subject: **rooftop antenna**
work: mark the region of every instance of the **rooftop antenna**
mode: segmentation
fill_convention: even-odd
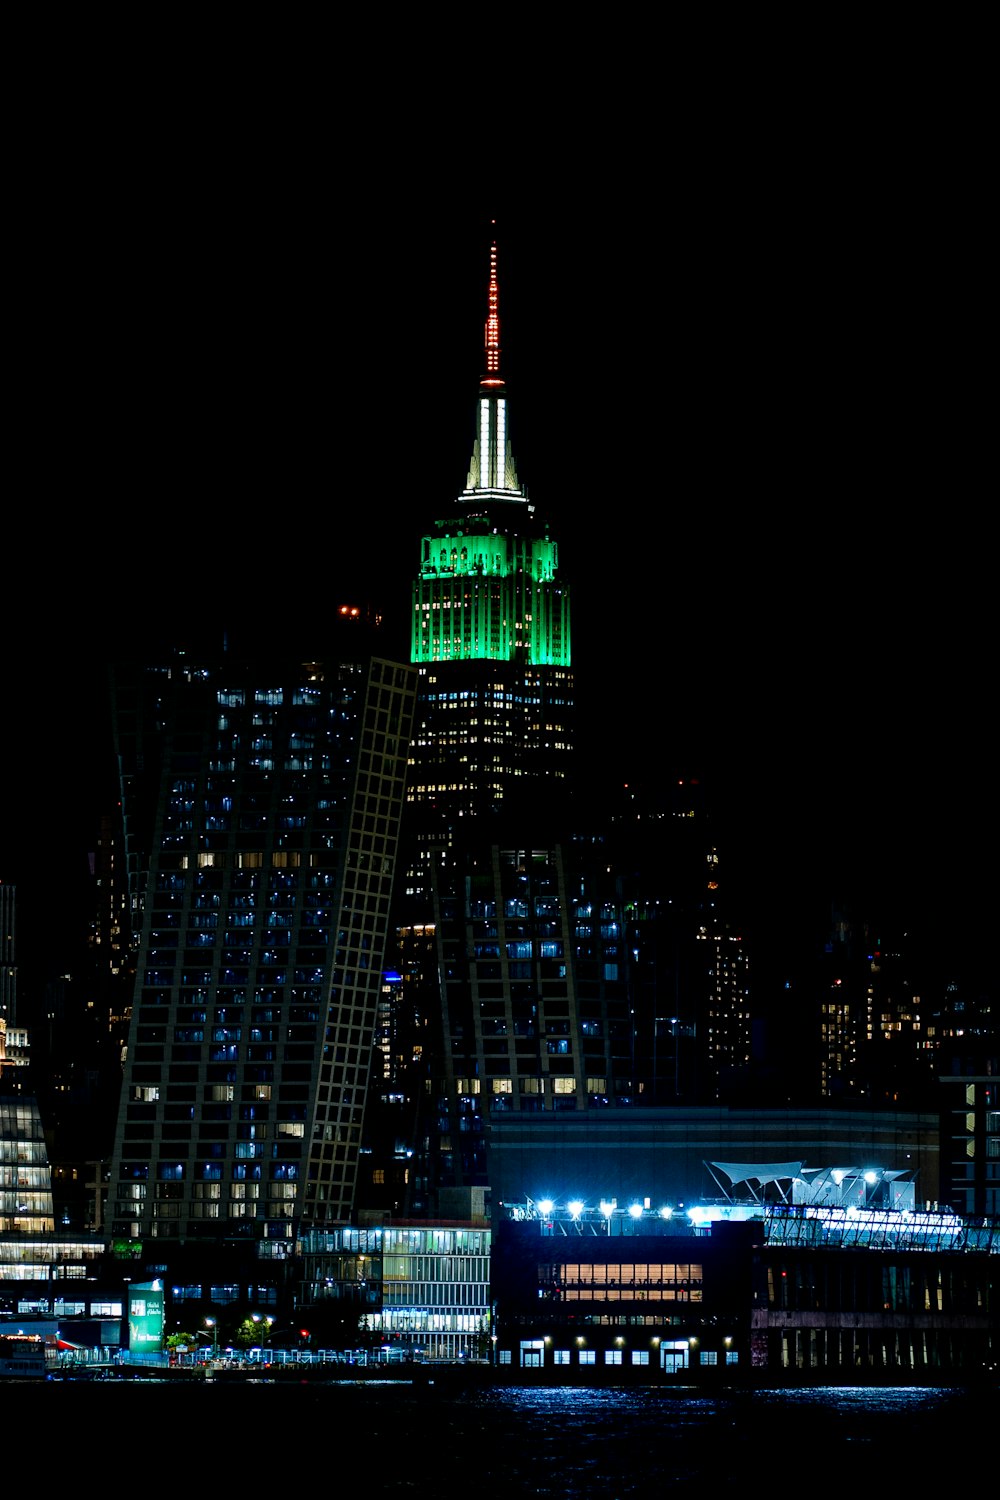
[[[490,258],[490,273],[488,297],[488,315],[485,327],[486,375],[495,379],[499,378],[500,354],[500,325],[498,307],[497,254],[495,237],[491,243]],[[496,220],[491,220],[494,227]]]

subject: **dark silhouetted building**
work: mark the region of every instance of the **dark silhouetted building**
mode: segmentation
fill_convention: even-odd
[[[17,1019],[16,902],[16,888],[13,884],[0,881],[0,1020],[13,1025]]]

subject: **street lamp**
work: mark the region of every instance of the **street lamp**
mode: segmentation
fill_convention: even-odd
[[[269,1340],[271,1327],[274,1321],[274,1317],[263,1315],[255,1312],[250,1315],[254,1325],[264,1324],[265,1328],[261,1336],[263,1340],[260,1346],[260,1351],[261,1361],[264,1362],[264,1352]]]
[[[213,1360],[218,1359],[218,1330],[217,1319],[207,1316],[204,1320],[205,1324],[211,1331]]]

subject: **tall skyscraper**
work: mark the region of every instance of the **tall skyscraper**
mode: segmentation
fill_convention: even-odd
[[[107,1223],[117,1240],[181,1242],[243,1237],[287,1255],[300,1226],[347,1222],[352,1208],[411,734],[416,672],[377,656],[352,623],[321,660],[273,650],[251,656],[184,657],[115,672],[114,715],[132,915],[137,944],[136,983],[111,1171]]]
[[[494,242],[490,253],[484,372],[479,383],[475,437],[466,487],[420,542],[419,573],[413,585],[411,659],[420,671],[412,766],[407,795],[413,811],[409,820],[419,857],[429,845],[453,845],[470,820],[497,822],[541,795],[548,803],[568,781],[571,766],[573,694],[569,591],[559,576],[558,544],[519,480],[510,437],[510,410],[501,361],[497,250]]]
[[[421,538],[418,576],[413,584],[411,656],[420,674],[406,821],[409,855],[394,970],[386,985],[384,1113],[398,1125],[383,1132],[381,1176],[395,1155],[394,1206],[425,1213],[461,1212],[470,1192],[487,1192],[490,1122],[498,1112],[581,1111],[632,1104],[639,1096],[622,892],[597,845],[573,838],[573,694],[570,593],[560,574],[557,540],[521,484],[512,450],[509,394],[501,370],[497,247],[490,246],[484,370],[479,383],[473,450],[466,486],[447,513]],[[409,1087],[400,1079],[409,1064]]]

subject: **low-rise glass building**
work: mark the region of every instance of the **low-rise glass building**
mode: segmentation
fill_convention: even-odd
[[[375,1341],[418,1360],[455,1362],[485,1360],[490,1351],[490,1297],[491,1233],[490,1228],[420,1223],[311,1232],[299,1243],[302,1262],[301,1306],[304,1322],[312,1311],[337,1304],[353,1306],[357,1311],[359,1330]]]

